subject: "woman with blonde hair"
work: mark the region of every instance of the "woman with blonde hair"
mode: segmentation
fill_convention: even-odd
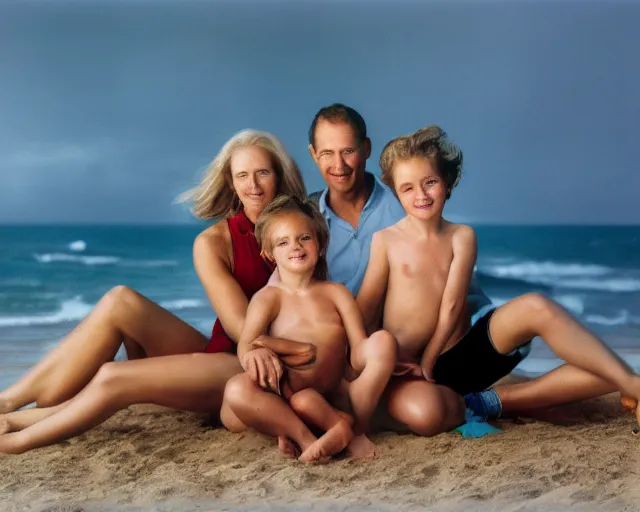
[[[253,294],[268,282],[272,269],[263,259],[253,231],[258,214],[280,193],[305,198],[305,188],[296,163],[274,136],[265,132],[246,130],[232,137],[210,164],[202,182],[194,189],[182,195],[180,199],[193,201],[193,214],[202,219],[226,219],[205,229],[194,241],[194,266],[218,318],[209,341],[195,329],[137,292],[125,286],[117,286],[104,295],[90,314],[52,351],[19,381],[0,393],[0,452],[19,453],[79,434],[103,422],[117,411],[136,403],[148,403],[197,412],[220,412],[225,384],[232,376],[243,371],[235,353],[236,343],[244,323],[248,302]],[[255,364],[265,369],[274,367],[273,356],[266,349],[255,354]],[[127,353],[128,361],[112,361],[123,342]],[[19,411],[15,409],[35,402],[38,407]]]

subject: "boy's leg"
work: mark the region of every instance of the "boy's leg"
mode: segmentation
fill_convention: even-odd
[[[387,331],[377,331],[356,346],[351,355],[351,364],[359,375],[356,379],[351,382],[349,388],[349,394],[356,421],[354,428],[356,435],[368,432],[373,414],[384,392],[396,366],[397,354],[397,342]]]
[[[291,407],[305,423],[313,425],[326,432],[302,453],[299,459],[304,462],[312,462],[327,459],[346,448],[354,436],[352,428],[353,420],[350,415],[339,411],[333,408],[320,393],[313,389],[307,388],[296,393],[291,397],[290,402]]]
[[[536,336],[540,336],[556,355],[574,367],[597,377],[602,381],[597,381],[573,370],[562,370],[572,373],[578,388],[572,392],[579,396],[581,389],[611,391],[604,383],[609,382],[624,394],[640,400],[640,378],[615,354],[609,349],[592,333],[585,328],[561,307],[545,297],[537,294],[529,294],[513,300],[497,309],[490,320],[489,329],[496,350],[503,354],[507,354]]]
[[[264,434],[274,437],[283,437],[293,440],[303,452],[318,440],[284,399],[275,393],[266,391],[252,381],[248,373],[242,373],[229,380],[225,389],[223,410],[227,405],[241,423],[246,426]],[[227,426],[224,416],[222,422]]]
[[[386,394],[387,410],[392,419],[404,425],[416,434],[428,437],[447,432],[465,422],[465,410],[462,398],[448,387],[435,384],[422,379],[404,378],[392,379]]]
[[[503,413],[524,413],[538,408],[551,407],[577,401],[593,398],[617,391],[615,385],[593,374],[574,366],[565,364],[537,378],[523,382],[512,384],[508,384],[493,386],[502,405]]]

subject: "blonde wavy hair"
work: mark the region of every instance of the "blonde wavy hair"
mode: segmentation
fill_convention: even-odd
[[[205,169],[204,177],[198,186],[178,196],[178,202],[193,202],[191,210],[195,217],[202,219],[227,218],[236,214],[241,209],[241,203],[237,194],[232,190],[231,159],[236,150],[247,147],[260,147],[269,153],[277,176],[277,194],[285,194],[302,199],[306,198],[306,191],[302,177],[295,161],[286,150],[281,142],[273,135],[267,132],[254,130],[243,130],[235,135],[225,143],[221,150]]]
[[[273,247],[270,235],[271,229],[278,218],[287,213],[299,213],[309,218],[318,244],[318,260],[316,264],[313,277],[320,282],[328,279],[328,269],[326,257],[326,253],[329,241],[329,232],[324,218],[311,200],[287,195],[280,195],[273,200],[262,212],[257,218],[255,232],[256,238],[262,246],[262,255],[271,258]]]
[[[446,132],[436,125],[430,125],[411,134],[400,136],[392,140],[384,147],[380,157],[381,180],[395,192],[393,170],[395,162],[417,158],[423,158],[429,161],[441,175],[447,185],[447,194],[445,198],[449,199],[452,191],[458,184],[462,176],[463,154],[459,147],[450,141]]]

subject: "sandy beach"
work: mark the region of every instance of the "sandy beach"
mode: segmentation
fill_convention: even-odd
[[[430,439],[387,433],[371,436],[378,447],[378,457],[370,461],[339,460],[325,465],[307,466],[281,456],[272,440],[254,433],[234,435],[222,429],[208,427],[201,417],[147,405],[134,406],[121,412],[90,433],[60,444],[17,456],[0,455],[0,511],[72,512],[106,510],[148,511],[217,510],[267,511],[272,510],[521,510],[636,510],[640,508],[639,463],[640,441],[631,435],[633,420],[618,403],[617,395],[613,395],[542,413],[537,419],[504,420],[498,424],[505,433],[478,439],[462,439],[458,434],[445,434]]]

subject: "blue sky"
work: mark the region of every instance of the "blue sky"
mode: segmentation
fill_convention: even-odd
[[[465,151],[465,175],[446,210],[453,219],[478,223],[640,223],[640,167],[636,156],[640,131],[640,70],[637,53],[640,48],[640,2],[484,2],[246,1],[229,2],[0,2],[0,223],[43,222],[186,222],[190,218],[186,208],[170,204],[176,195],[196,182],[202,168],[234,132],[247,127],[269,130],[278,135],[300,163],[309,190],[319,189],[323,183],[307,152],[307,129],[317,109],[340,100],[358,109],[367,121],[375,150],[368,167],[376,172],[380,148],[392,137],[432,123],[440,124]]]

